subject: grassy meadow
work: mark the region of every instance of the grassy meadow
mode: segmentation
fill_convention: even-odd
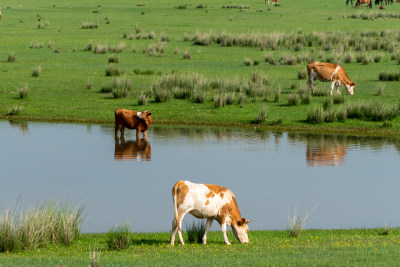
[[[2,266],[14,266],[18,265],[41,266],[144,266],[199,265],[218,266],[222,265],[271,266],[397,266],[399,262],[400,239],[398,229],[394,229],[387,235],[382,234],[384,229],[360,229],[356,230],[307,230],[297,237],[291,237],[287,231],[249,231],[250,244],[243,245],[234,240],[233,234],[229,231],[228,236],[232,242],[232,246],[227,246],[223,243],[222,232],[210,232],[208,236],[208,245],[194,243],[183,246],[177,245],[171,247],[168,243],[170,233],[135,233],[131,235],[129,248],[120,250],[110,250],[107,245],[107,234],[83,234],[70,246],[64,246],[57,244],[51,244],[31,250],[0,253],[0,261]],[[186,232],[183,239],[187,240]]]
[[[229,1],[173,2],[78,1],[58,2],[43,0],[39,1],[2,2],[3,19],[0,24],[3,33],[0,39],[0,118],[5,119],[112,123],[115,108],[127,108],[137,110],[152,110],[154,123],[241,125],[255,125],[271,128],[329,132],[346,132],[396,136],[400,127],[398,99],[400,95],[399,86],[400,32],[397,26],[400,5],[394,4],[383,10],[356,9],[334,0],[320,2],[311,0],[291,3],[283,1],[279,6],[267,5],[262,1],[251,0],[239,4]],[[317,93],[312,97],[306,89],[306,65],[312,59],[343,64],[350,78],[357,83],[354,97],[347,95],[345,88],[341,87],[341,101],[321,113],[324,102],[329,101],[329,83],[316,82]],[[361,106],[371,106],[367,115]],[[358,110],[356,115],[345,116],[354,109]]]

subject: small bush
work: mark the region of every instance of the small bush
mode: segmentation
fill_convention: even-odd
[[[325,120],[325,112],[323,108],[319,107],[314,107],[308,111],[307,122],[312,123],[320,124],[324,122]]]
[[[400,71],[393,71],[389,72],[381,71],[378,76],[380,81],[399,81],[400,79]]]
[[[10,62],[15,62],[16,61],[16,57],[15,53],[10,53],[8,56],[7,61]]]
[[[300,96],[301,103],[304,104],[309,104],[311,103],[311,99],[312,97],[310,93],[306,92],[304,93],[302,93],[298,96]]]
[[[131,235],[130,226],[129,224],[125,224],[123,225],[118,225],[114,227],[110,228],[110,229],[107,234],[107,241],[106,239],[108,249],[113,250],[119,250],[126,249],[129,247],[131,240]]]
[[[120,76],[122,73],[122,71],[117,67],[113,64],[111,64],[106,68],[105,72],[107,77],[108,76]]]
[[[98,28],[99,25],[98,20],[93,20],[95,21],[87,21],[83,22],[83,24],[81,28],[84,29],[94,29]]]
[[[138,105],[141,106],[146,105],[148,101],[149,97],[149,93],[147,92],[141,92],[138,97]]]
[[[343,104],[345,102],[345,98],[344,95],[340,94],[334,94],[332,98],[333,99],[333,103],[336,104]]]
[[[288,105],[290,106],[294,106],[299,104],[300,103],[300,99],[298,94],[294,93],[292,93],[288,95]]]
[[[35,77],[39,77],[40,74],[42,70],[41,66],[39,64],[39,66],[34,68],[32,71],[32,76]]]
[[[116,77],[113,79],[112,86],[112,90],[113,96],[115,99],[119,98],[123,98],[127,97],[129,89],[132,89],[132,81],[124,77],[122,78]]]
[[[299,80],[301,80],[306,79],[307,75],[307,71],[303,69],[298,71],[298,75],[297,76]]]
[[[191,101],[194,103],[198,103],[203,104],[205,103],[206,95],[204,91],[202,90],[194,90],[194,91],[191,97]]]
[[[14,104],[14,105],[9,111],[7,114],[12,116],[16,115],[21,112],[23,108],[22,104],[20,105]]]
[[[255,119],[255,123],[259,124],[262,123],[266,122],[269,114],[268,109],[268,107],[263,107],[263,108],[259,110],[257,115]]]
[[[119,56],[117,55],[109,55],[108,58],[108,62],[111,63],[118,63],[119,61]]]
[[[332,110],[333,106],[333,100],[330,96],[329,98],[325,99],[323,103],[323,110],[325,111]]]
[[[183,59],[187,59],[185,60],[191,59],[191,56],[189,51],[187,50],[186,49],[183,53]]]
[[[251,60],[252,59],[246,58],[244,62],[245,66],[252,66],[253,65],[253,61]]]
[[[26,82],[25,84],[21,89],[20,87],[19,94],[21,99],[23,99],[27,98],[28,93],[29,89],[28,85]]]
[[[378,89],[377,92],[378,97],[379,96],[383,95],[384,89],[385,89],[385,85],[383,83],[379,83]]]

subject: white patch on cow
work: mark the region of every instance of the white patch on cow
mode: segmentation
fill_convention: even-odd
[[[136,115],[138,118],[142,119],[142,115],[141,117],[142,112],[137,112]]]
[[[332,81],[333,78],[337,73],[340,69],[340,67],[338,64],[334,71],[330,79]]]

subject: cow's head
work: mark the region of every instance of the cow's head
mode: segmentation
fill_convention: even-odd
[[[350,94],[348,95],[353,95],[354,93],[354,88],[356,83],[355,82],[351,82],[349,85],[345,85],[346,88],[348,93]]]
[[[232,223],[232,230],[237,240],[241,243],[247,243],[249,242],[248,235],[249,228],[248,225],[253,219],[249,220],[247,220],[244,218],[241,219],[241,220],[234,223]]]
[[[145,122],[148,128],[151,125],[152,119],[151,115],[153,115],[147,110],[141,113],[141,120],[142,118]]]

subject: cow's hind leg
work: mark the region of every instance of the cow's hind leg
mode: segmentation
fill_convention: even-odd
[[[331,97],[333,95],[333,91],[335,84],[336,83],[332,81],[331,84],[331,88],[330,93]]]
[[[176,222],[175,217],[172,222],[172,228],[170,242],[171,246],[174,246],[175,238],[177,230],[178,230],[178,226]]]
[[[207,240],[207,234],[209,231],[212,225],[213,220],[212,218],[208,218],[206,224],[205,232],[202,239],[203,244],[206,244]]]

